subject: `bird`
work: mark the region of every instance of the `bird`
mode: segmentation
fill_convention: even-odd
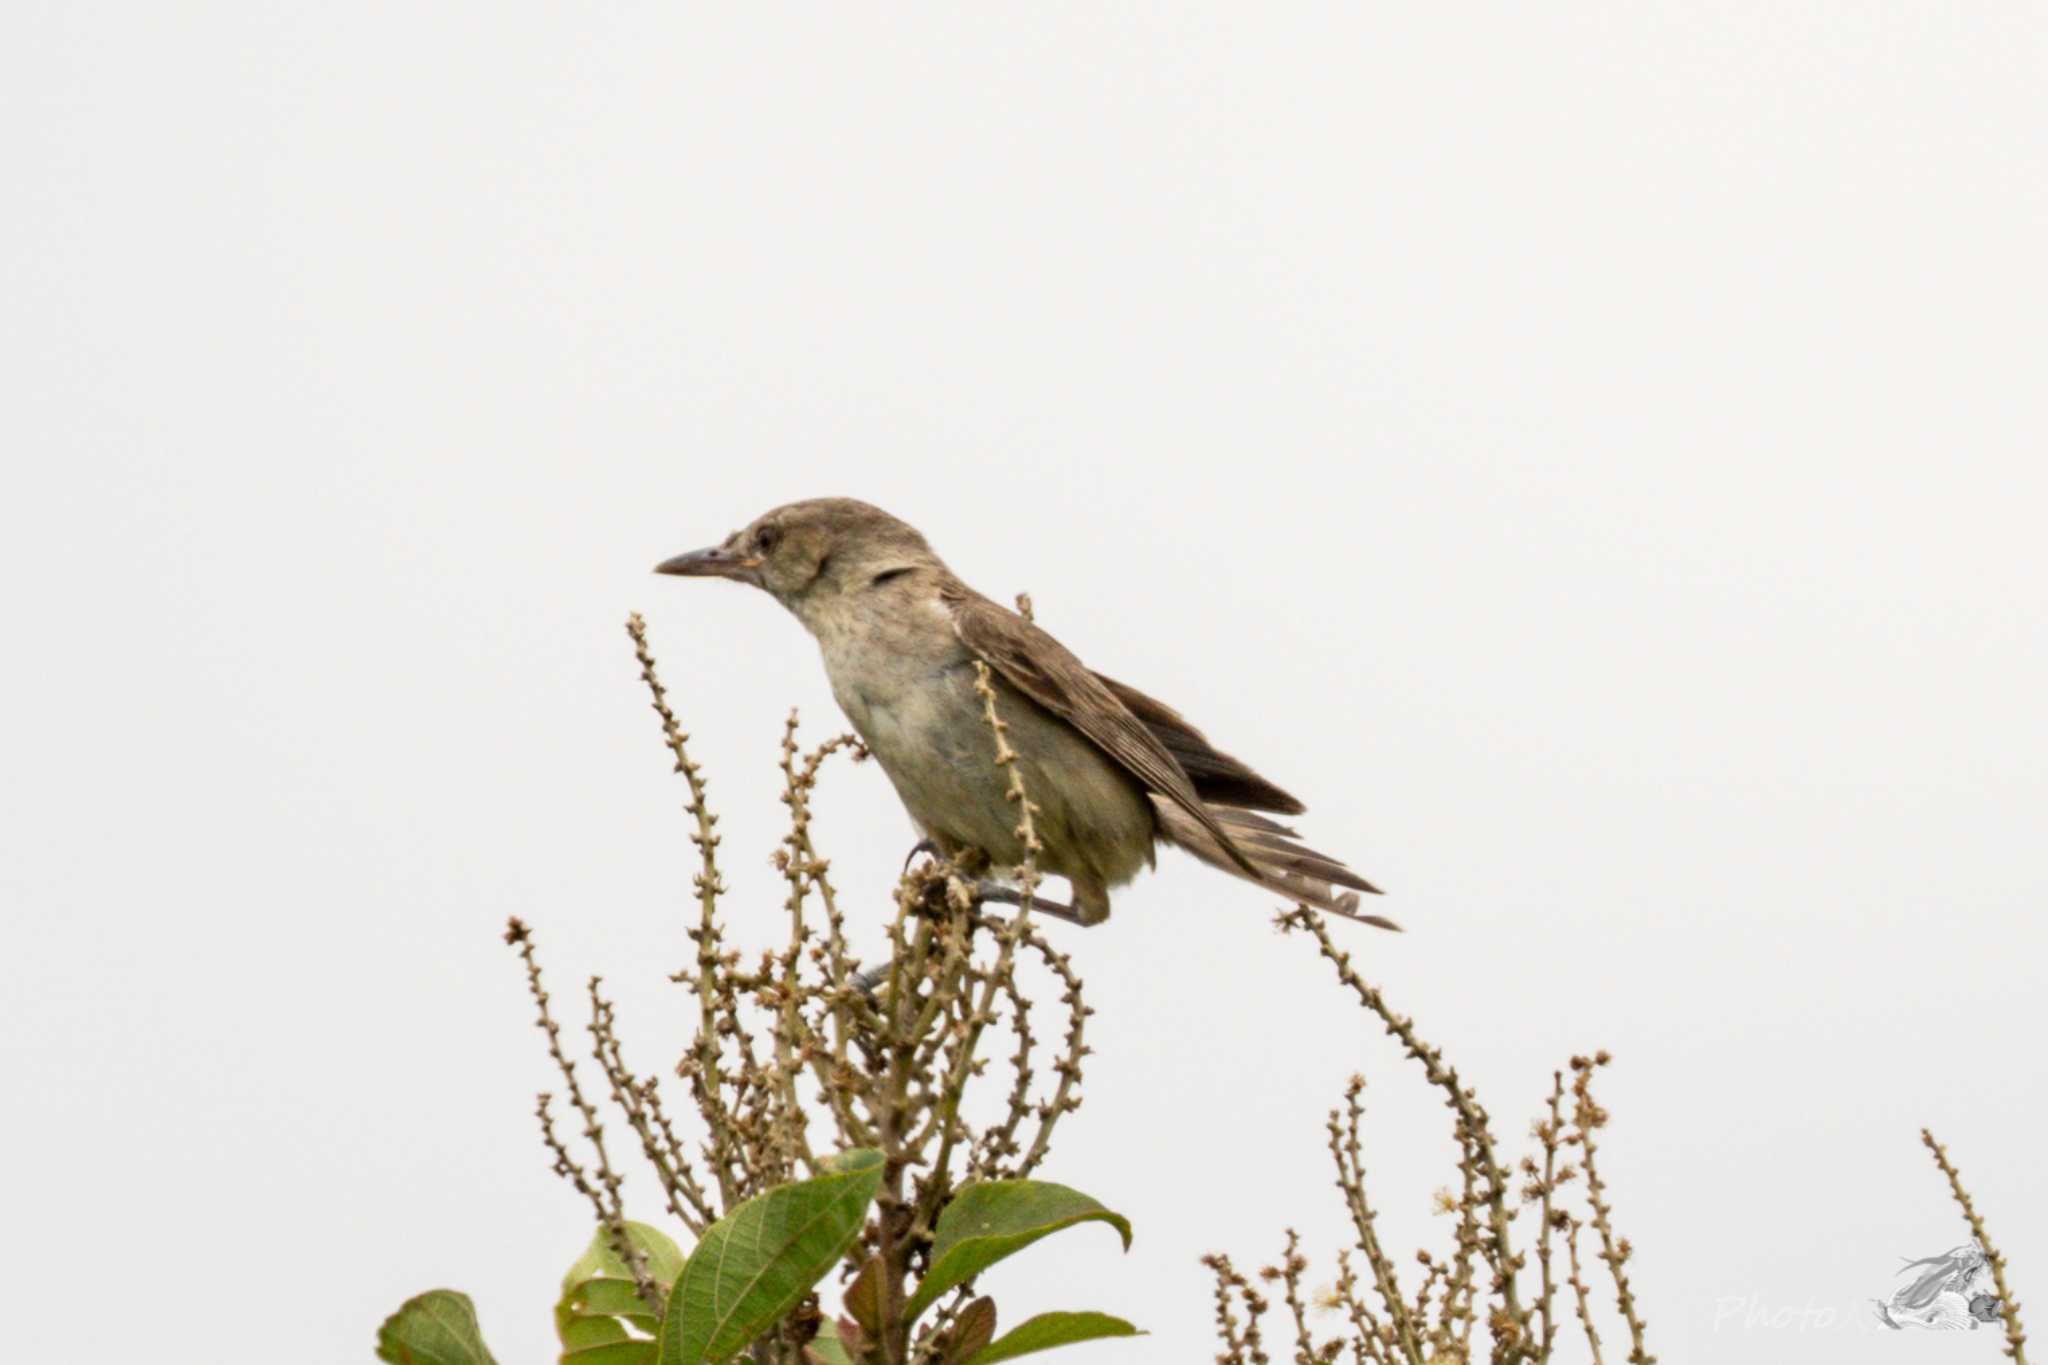
[[[917,529],[865,501],[835,497],[795,501],[768,511],[718,544],[663,560],[657,574],[736,581],[764,591],[792,613],[819,645],[833,695],[923,836],[920,844],[949,859],[1016,868],[1027,854],[976,683],[985,665],[1034,816],[1038,870],[1067,880],[1071,905],[1032,898],[1034,907],[1088,927],[1109,918],[1110,892],[1154,865],[1161,844],[1300,904],[1392,930],[1400,926],[1360,909],[1360,894],[1379,890],[1340,862],[1300,844],[1295,831],[1270,817],[1303,813],[1303,803],[1215,746],[1174,708],[1087,666],[1036,622],[970,589],[948,568]],[[990,879],[979,885],[983,898],[1016,904],[1018,892]]]

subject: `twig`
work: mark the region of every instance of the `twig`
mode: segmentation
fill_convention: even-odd
[[[1590,1095],[1591,1076],[1596,1068],[1608,1064],[1611,1055],[1601,1050],[1593,1058],[1575,1057],[1570,1062],[1575,1075],[1572,1090],[1575,1098],[1574,1125],[1582,1150],[1581,1163],[1584,1169],[1593,1224],[1602,1239],[1601,1259],[1606,1262],[1616,1286],[1618,1305],[1631,1334],[1630,1365],[1654,1365],[1655,1359],[1645,1348],[1645,1323],[1637,1314],[1635,1299],[1624,1267],[1633,1250],[1627,1238],[1617,1238],[1611,1224],[1611,1206],[1604,1200],[1605,1183],[1598,1174],[1593,1130],[1605,1125],[1608,1115]]]
[[[1952,1193],[1962,1210],[1976,1243],[1983,1251],[1998,1294],[2001,1317],[2007,1341],[2006,1354],[2019,1365],[2025,1365],[2024,1343],[2026,1339],[2019,1315],[2019,1303],[2011,1296],[2005,1276],[2006,1261],[1991,1240],[1986,1227],[1961,1181],[1958,1170],[1949,1160],[1945,1146],[1937,1142],[1929,1129],[1923,1128],[1920,1136],[1949,1182]]]
[[[1340,979],[1404,1046],[1409,1056],[1421,1064],[1428,1079],[1444,1092],[1464,1131],[1472,1135],[1472,1153],[1485,1186],[1483,1194],[1488,1216],[1487,1259],[1492,1266],[1503,1307],[1519,1337],[1507,1355],[1508,1363],[1533,1354],[1531,1314],[1521,1303],[1515,1277],[1523,1262],[1513,1251],[1509,1231],[1512,1214],[1507,1206],[1508,1183],[1495,1158],[1486,1112],[1436,1048],[1420,1039],[1410,1019],[1393,1012],[1380,992],[1360,978],[1350,966],[1350,953],[1335,948],[1321,917],[1304,906],[1279,917],[1282,928],[1305,929],[1316,939],[1321,955],[1335,966]]]
[[[585,1122],[584,1134],[596,1155],[598,1176],[593,1182],[555,1135],[549,1109],[550,1096],[542,1093],[536,1106],[545,1141],[555,1158],[554,1168],[591,1201],[601,1224],[608,1230],[616,1253],[632,1274],[639,1297],[658,1313],[663,1300],[649,1272],[644,1254],[627,1232],[619,1189],[623,1178],[611,1168],[596,1111],[583,1095],[574,1064],[560,1048],[559,1027],[552,1015],[529,928],[516,917],[509,920],[504,939],[517,950],[526,968],[529,990],[537,1008],[537,1024],[546,1036],[549,1053],[563,1077],[571,1102]]]

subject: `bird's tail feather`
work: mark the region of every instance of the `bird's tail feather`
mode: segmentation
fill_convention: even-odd
[[[1337,861],[1296,843],[1296,832],[1250,810],[1211,804],[1206,809],[1258,871],[1257,877],[1248,873],[1201,823],[1169,799],[1155,794],[1151,799],[1164,838],[1208,864],[1291,899],[1331,913],[1392,930],[1400,929],[1391,919],[1360,912],[1360,892],[1378,894],[1378,889]]]

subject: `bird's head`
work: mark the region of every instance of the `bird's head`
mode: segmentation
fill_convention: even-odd
[[[917,569],[940,565],[922,536],[911,526],[868,504],[847,498],[822,498],[791,503],[769,511],[714,546],[672,557],[656,566],[655,572],[679,576],[728,578],[763,589],[793,609],[822,594],[843,593],[885,583]]]

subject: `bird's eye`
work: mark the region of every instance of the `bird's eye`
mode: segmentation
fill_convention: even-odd
[[[771,525],[762,527],[757,533],[757,545],[762,552],[771,552],[779,541],[782,533],[778,527]]]

